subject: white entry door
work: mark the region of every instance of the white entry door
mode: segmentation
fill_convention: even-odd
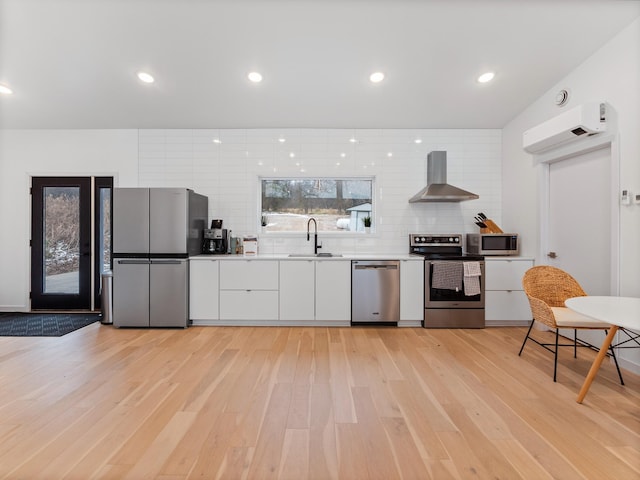
[[[582,154],[550,164],[549,171],[548,255],[547,263],[567,271],[577,280],[589,295],[611,295],[611,231],[612,227],[611,156],[610,146],[606,145],[601,149]],[[580,332],[579,337],[591,343],[599,346],[604,338],[601,332]]]

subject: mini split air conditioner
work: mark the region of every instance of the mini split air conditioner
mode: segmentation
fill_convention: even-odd
[[[524,132],[523,137],[523,148],[530,153],[539,153],[551,149],[580,138],[583,138],[606,131],[605,103],[586,103],[570,110]]]

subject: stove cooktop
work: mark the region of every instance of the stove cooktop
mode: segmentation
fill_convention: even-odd
[[[452,254],[430,253],[415,253],[418,255],[422,256],[427,260],[435,260],[458,261],[484,261],[484,256],[473,254]]]
[[[419,255],[428,260],[442,260],[483,261],[485,256],[474,254],[463,253],[462,244],[462,234],[409,234],[410,247],[409,250],[411,254]]]

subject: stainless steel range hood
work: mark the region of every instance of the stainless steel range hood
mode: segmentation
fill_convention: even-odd
[[[479,196],[446,183],[447,177],[447,151],[433,151],[428,154],[427,161],[427,186],[421,190],[415,195],[409,199],[409,203],[426,202],[459,202],[469,200],[478,199]]]

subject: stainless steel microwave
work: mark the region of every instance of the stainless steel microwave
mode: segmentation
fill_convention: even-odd
[[[510,233],[477,233],[475,234],[467,234],[466,241],[466,251],[469,253],[484,255],[517,255],[519,251],[519,241],[518,234]]]

